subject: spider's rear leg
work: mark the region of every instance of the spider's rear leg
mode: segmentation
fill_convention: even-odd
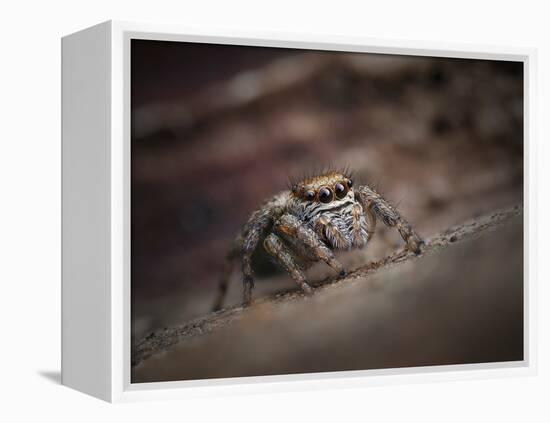
[[[266,237],[264,241],[264,247],[267,252],[274,257],[278,264],[280,264],[291,276],[295,282],[299,285],[303,292],[309,295],[313,293],[313,290],[307,282],[302,270],[293,258],[290,251],[279,237],[273,233],[272,233]]]
[[[315,231],[307,226],[295,216],[289,214],[285,214],[276,222],[274,228],[277,233],[292,240],[295,243],[301,246],[309,255],[314,257],[317,261],[323,261],[337,272],[339,276],[344,276],[346,273],[342,265],[335,257],[333,253],[322,241]]]
[[[252,266],[252,256],[262,235],[277,217],[283,213],[284,208],[281,207],[279,197],[274,197],[274,199],[267,203],[252,214],[244,227],[240,253],[243,276],[243,306],[247,306],[250,302],[254,285],[253,271]]]
[[[232,273],[235,263],[236,257],[233,255],[228,255],[225,261],[223,270],[219,280],[218,291],[214,305],[211,311],[217,311],[221,310],[227,293],[228,287],[228,283]]]

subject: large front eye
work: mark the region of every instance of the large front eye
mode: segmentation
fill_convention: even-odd
[[[333,193],[332,192],[329,188],[326,187],[322,187],[319,191],[319,200],[324,203],[328,203],[332,201],[333,197]]]
[[[339,183],[338,182],[335,186],[334,191],[337,198],[340,199],[344,198],[347,193],[347,189],[346,188],[343,184]]]
[[[307,201],[313,201],[315,197],[315,192],[313,191],[307,191],[306,196],[305,196]]]
[[[348,178],[347,183],[348,188],[351,188],[353,186],[353,182],[350,178],[349,180]]]

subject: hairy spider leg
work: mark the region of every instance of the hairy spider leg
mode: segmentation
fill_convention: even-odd
[[[312,294],[313,290],[308,283],[299,265],[294,260],[292,254],[289,249],[279,237],[275,234],[271,233],[264,239],[264,248],[291,276],[294,280],[306,294]]]
[[[245,226],[243,232],[243,240],[241,253],[243,280],[243,304],[246,305],[250,303],[254,282],[252,264],[252,256],[258,245],[260,238],[273,223],[283,212],[284,209],[280,206],[276,198],[274,198],[263,206],[263,207],[252,214]]]
[[[410,250],[417,254],[421,254],[421,247],[424,243],[422,239],[416,233],[409,224],[384,198],[371,188],[367,186],[361,186],[356,191],[361,203],[367,210],[371,209],[373,213],[383,221],[385,225],[396,228],[407,245]]]
[[[341,263],[335,257],[331,249],[326,246],[314,230],[309,227],[295,216],[289,214],[285,214],[275,223],[275,231],[284,236],[288,236],[300,243],[310,254],[314,256],[316,260],[324,262],[332,268],[341,276],[345,275],[345,271]]]

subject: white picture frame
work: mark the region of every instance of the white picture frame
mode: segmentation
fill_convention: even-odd
[[[534,115],[536,50],[521,48],[451,44],[443,43],[262,32],[209,31],[181,26],[109,21],[62,38],[62,365],[62,384],[110,402],[176,398],[217,394],[250,393],[424,382],[533,375],[536,371],[536,281],[534,255],[536,217],[535,212],[535,142],[532,131]],[[240,378],[131,384],[130,379],[130,69],[130,39],[142,39],[375,53],[518,61],[524,63],[524,200],[525,204],[524,293],[524,360],[520,362],[439,366]]]

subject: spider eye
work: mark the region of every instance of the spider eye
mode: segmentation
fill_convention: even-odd
[[[325,187],[324,187],[319,190],[319,200],[324,203],[328,203],[332,201],[333,197],[333,193],[332,192],[329,188]]]
[[[337,183],[335,186],[334,191],[337,198],[340,199],[344,198],[347,192],[347,190],[343,184],[341,183]]]
[[[308,191],[306,194],[306,200],[309,201],[313,201],[315,197],[315,193],[312,191]]]
[[[348,178],[347,183],[348,188],[351,188],[353,186],[353,182],[350,178],[349,180]]]

